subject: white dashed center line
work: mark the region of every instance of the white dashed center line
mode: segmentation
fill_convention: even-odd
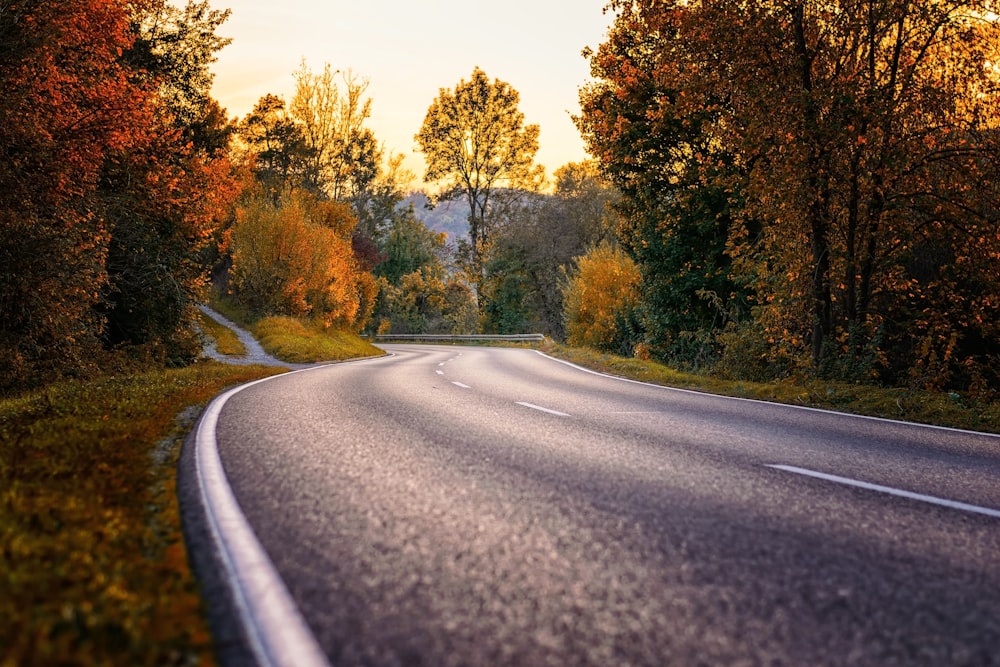
[[[462,383],[460,382],[454,381],[451,383],[461,388],[467,389],[471,389],[472,388],[468,385]]]
[[[787,465],[767,464],[767,467],[832,482],[928,503],[968,512],[976,513],[1000,519],[1000,510],[944,499],[937,497],[870,483]]]
[[[569,417],[570,415],[566,413],[543,407],[531,403],[525,402],[517,402],[517,404],[525,407],[562,417]]]

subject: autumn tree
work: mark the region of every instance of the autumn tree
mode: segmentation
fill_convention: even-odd
[[[382,155],[373,132],[364,125],[371,117],[371,99],[365,96],[369,82],[348,71],[340,75],[342,86],[337,83],[337,73],[327,63],[321,73],[314,73],[303,60],[299,70],[295,72],[296,90],[289,107],[290,117],[297,123],[308,151],[305,184],[336,201],[350,201],[360,192],[365,190],[378,174]]]
[[[566,321],[567,340],[570,344],[590,347],[619,354],[632,355],[636,341],[634,329],[634,311],[639,299],[640,274],[634,261],[619,248],[606,241],[593,247],[574,261],[573,266],[565,273],[563,296]]]
[[[111,345],[125,344],[146,346],[171,363],[183,363],[193,358],[201,347],[191,327],[195,304],[201,299],[208,275],[202,252],[213,242],[213,233],[224,220],[238,191],[226,153],[232,127],[210,94],[215,53],[229,42],[214,33],[229,14],[210,10],[207,3],[190,0],[184,9],[159,3],[133,18],[133,29],[137,31],[134,45],[123,57],[151,93],[152,109],[144,127],[136,127],[136,142],[106,163],[99,187],[111,233],[107,259],[108,283],[100,309],[107,321],[106,342]]]
[[[367,321],[373,308],[376,290],[374,278],[360,267],[355,260],[351,239],[356,220],[346,204],[323,199],[303,189],[293,189],[281,195],[277,202],[263,185],[245,192],[236,208],[236,222],[227,235],[232,262],[230,285],[235,298],[257,315],[285,315],[311,318],[327,327],[359,330]]]
[[[197,296],[205,272],[198,262],[198,248],[229,202],[228,166],[219,155],[227,136],[219,109],[207,96],[209,55],[223,43],[211,33],[225,16],[200,11],[194,2],[185,10],[168,9],[161,0],[135,2],[70,0],[66,3],[22,2],[0,9],[0,76],[5,92],[0,101],[0,307],[0,383],[5,387],[91,366],[100,358],[99,349],[138,344],[166,359],[184,338],[190,304]],[[201,26],[179,38],[184,21]],[[165,64],[187,62],[187,69]],[[179,357],[190,356],[190,346]]]
[[[597,52],[589,52],[594,82],[581,90],[581,115],[575,119],[590,152],[622,195],[615,205],[620,217],[618,236],[623,247],[636,259],[642,278],[642,300],[639,309],[645,343],[654,355],[682,366],[701,366],[716,355],[714,336],[727,322],[720,312],[738,312],[742,289],[731,273],[726,248],[732,223],[731,210],[738,202],[742,182],[733,167],[734,159],[718,127],[721,106],[683,107],[683,98],[698,80],[687,81],[686,44],[674,24],[678,15],[661,6],[640,8],[639,3],[620,3],[615,23]]]
[[[499,80],[490,81],[485,73],[477,67],[468,82],[461,80],[454,90],[442,89],[429,108],[419,132],[415,137],[426,161],[425,183],[443,183],[444,190],[438,197],[442,201],[464,198],[469,208],[469,233],[473,268],[477,284],[482,274],[483,251],[490,237],[489,218],[492,197],[499,188],[518,189],[528,187],[539,178],[533,160],[538,148],[539,129],[537,125],[524,125],[524,114],[518,110],[519,94],[509,84]]]
[[[0,387],[6,388],[28,377],[86,363],[102,332],[102,320],[94,310],[107,280],[105,264],[109,231],[96,190],[107,155],[122,150],[133,141],[133,128],[145,122],[147,112],[145,92],[133,86],[127,69],[117,57],[133,42],[126,3],[85,0],[70,0],[66,3],[26,2],[0,9],[0,79],[4,92],[0,99],[0,352]]]
[[[686,182],[683,196],[721,203],[708,210],[732,216],[725,254],[732,263],[729,276],[747,281],[754,294],[754,319],[774,357],[840,377],[905,380],[913,368],[936,366],[915,382],[950,376],[957,386],[979,385],[996,352],[993,298],[969,299],[973,289],[995,294],[997,286],[967,258],[992,256],[996,250],[996,63],[998,34],[996,16],[986,2],[951,0],[916,3],[894,0],[818,4],[756,0],[752,2],[686,3],[612,2],[616,27],[593,61],[607,82],[624,82],[617,111],[596,105],[584,114],[591,134],[612,149],[601,151],[601,161],[652,186],[644,199],[627,192],[625,197],[647,211],[657,192],[676,193],[673,183]],[[641,131],[629,136],[626,127],[642,128],[642,118],[667,120],[681,138],[696,130],[693,141],[674,142],[669,161],[661,161],[654,145],[645,153],[612,150],[630,140],[643,144]],[[972,317],[946,303],[976,303]],[[629,74],[635,74],[649,83],[632,86]]]

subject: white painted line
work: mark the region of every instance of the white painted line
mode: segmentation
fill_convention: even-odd
[[[525,402],[515,402],[519,405],[536,410],[562,417],[569,417],[570,415],[566,413],[543,407],[531,403]]]
[[[444,371],[440,370],[436,370],[435,373],[439,375],[444,375]]]
[[[195,467],[201,499],[207,515],[211,536],[223,562],[224,576],[236,603],[240,621],[258,665],[268,667],[329,667],[329,663],[292,599],[287,589],[239,507],[223,469],[217,448],[216,429],[219,416],[227,400],[243,389],[274,378],[265,378],[229,390],[212,401],[206,409],[196,432]]]
[[[897,424],[904,424],[911,427],[957,433],[970,434],[980,437],[995,439],[1000,441],[1000,434],[976,431],[872,416],[838,412],[833,410],[765,400],[731,396],[658,384],[609,374],[593,370],[579,365],[547,354],[539,350],[531,350],[536,354],[550,360],[589,374],[613,380],[646,386],[666,391],[693,395],[727,401],[750,403],[785,408],[792,410],[805,411],[841,416],[846,419],[854,419]]]
[[[793,473],[864,489],[884,493],[918,501],[930,503],[953,509],[980,514],[1000,519],[1000,510],[950,500],[856,480],[837,476],[792,466],[776,464],[766,464],[767,467]]]
[[[454,381],[451,383],[461,388],[467,389],[471,389],[472,388],[468,385],[462,383],[460,382]]]

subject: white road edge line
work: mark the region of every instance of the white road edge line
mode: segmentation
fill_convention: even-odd
[[[216,440],[216,429],[220,412],[228,399],[242,390],[282,374],[245,384],[230,390],[214,399],[206,409],[197,429],[195,462],[198,485],[207,516],[211,535],[224,566],[224,576],[235,599],[242,627],[250,642],[250,647],[259,665],[263,667],[329,667],[329,662],[292,599],[286,587],[240,509],[222,467]]]
[[[950,500],[903,490],[810,470],[793,466],[778,464],[765,464],[766,467],[820,479],[846,485],[937,505],[953,509],[1000,518],[1000,510]]]
[[[532,350],[535,354],[585,373],[623,382],[642,385],[667,391],[715,398],[720,400],[751,403],[840,416],[847,418],[905,425],[926,429],[969,434],[977,436],[1000,440],[1000,434],[977,431],[873,416],[847,413],[821,408],[756,399],[732,396],[663,385],[642,381],[593,370],[566,360],[557,358],[538,350]]]
[[[521,402],[519,400],[516,404],[529,408],[547,413],[558,416],[565,417],[569,417],[570,415],[566,413],[547,408],[530,403],[526,402]]]

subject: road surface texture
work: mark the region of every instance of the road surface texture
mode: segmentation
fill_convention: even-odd
[[[253,385],[228,398],[214,427],[219,455],[236,499],[324,655],[332,665],[684,665],[1000,665],[1000,438],[667,389],[593,374],[529,350],[387,344],[394,356],[291,373]]]

